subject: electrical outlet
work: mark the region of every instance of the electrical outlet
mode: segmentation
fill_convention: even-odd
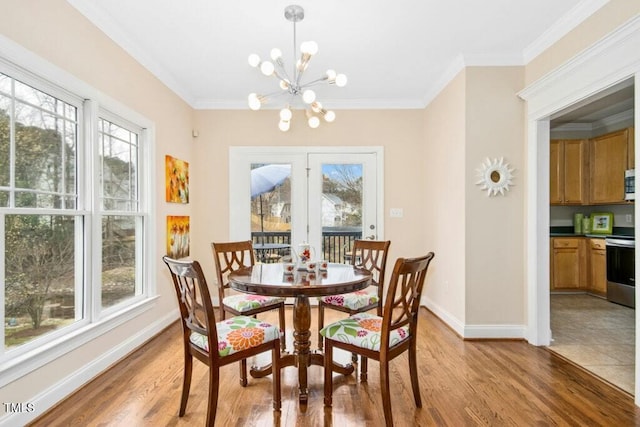
[[[390,211],[390,217],[395,218],[399,218],[403,217],[403,209],[401,208],[391,208]]]
[[[633,215],[631,214],[626,214],[625,219],[626,222],[629,223],[633,223]]]

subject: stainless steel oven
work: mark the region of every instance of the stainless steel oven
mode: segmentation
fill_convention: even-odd
[[[606,239],[606,259],[607,277],[607,299],[612,302],[627,306],[635,309],[635,240],[631,238],[610,237]]]

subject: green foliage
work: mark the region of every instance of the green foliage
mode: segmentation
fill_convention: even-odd
[[[33,328],[39,328],[43,319],[43,312],[52,284],[65,278],[71,281],[68,286],[73,286],[74,256],[74,218],[66,216],[28,215],[7,215],[5,223],[5,261],[6,269],[5,292],[6,315],[15,316],[26,312],[31,318]]]
[[[10,317],[26,313],[30,316],[33,328],[39,328],[42,324],[44,307],[52,284],[72,275],[74,268],[74,218],[67,216],[39,215],[7,215],[5,221],[5,314]],[[64,144],[61,134],[54,130],[24,125],[18,122],[13,126],[16,151],[14,171],[15,187],[19,189],[36,189],[55,192],[64,192],[61,187],[63,171],[75,171],[74,147]],[[0,184],[9,185],[11,128],[9,117],[6,112],[0,111],[0,172]],[[39,207],[38,193],[16,192],[16,207]],[[53,196],[45,202],[48,207],[61,207],[61,197]]]

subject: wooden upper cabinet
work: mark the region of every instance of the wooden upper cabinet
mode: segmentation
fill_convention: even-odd
[[[624,182],[624,172],[629,166],[629,128],[619,131],[607,134],[590,140],[590,203],[595,204],[618,203],[625,203]]]
[[[550,143],[550,204],[560,204],[563,202],[564,180],[564,151],[562,142],[558,140],[552,140]]]
[[[628,169],[635,169],[635,134],[634,129],[633,127],[629,129],[628,142]]]
[[[550,143],[550,204],[564,204],[579,205],[587,203],[588,185],[588,140],[552,140]]]
[[[588,159],[587,140],[564,140],[564,166],[565,170],[564,177],[564,204],[582,204],[587,202],[587,188],[588,184],[587,165]]]

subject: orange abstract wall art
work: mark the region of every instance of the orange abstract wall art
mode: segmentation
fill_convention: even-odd
[[[165,157],[166,183],[166,202],[189,204],[189,163],[173,157],[167,154]]]
[[[190,216],[167,216],[167,254],[169,257],[177,259],[189,256],[190,230]]]

